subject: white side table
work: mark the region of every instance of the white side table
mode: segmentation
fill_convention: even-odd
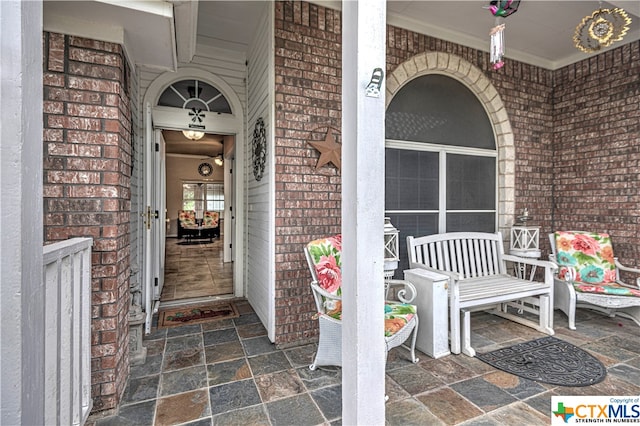
[[[448,297],[449,278],[445,275],[421,269],[404,270],[404,278],[416,287],[417,295],[413,302],[417,307],[419,323],[416,345],[417,349],[434,358],[439,358],[450,354],[449,344]]]

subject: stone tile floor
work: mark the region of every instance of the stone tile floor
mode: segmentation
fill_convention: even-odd
[[[341,368],[329,368],[313,371],[307,369],[316,348],[313,344],[280,350],[269,341],[257,316],[246,301],[239,301],[238,306],[242,314],[239,318],[158,330],[146,337],[144,344],[149,349],[145,365],[133,367],[117,416],[102,418],[90,417],[90,425],[334,425],[341,425]],[[577,331],[568,330],[566,316],[556,311],[556,336],[586,349],[605,364],[609,373],[603,382],[589,387],[569,388],[537,383],[497,370],[477,359],[461,355],[451,355],[435,360],[421,353],[419,364],[409,363],[406,349],[396,348],[390,353],[387,364],[386,390],[389,397],[386,407],[386,425],[546,425],[550,423],[551,395],[640,395],[640,327],[628,320],[608,317],[582,309],[578,312]],[[485,313],[477,313],[472,316],[473,344],[477,351],[487,351],[544,336],[526,327]]]

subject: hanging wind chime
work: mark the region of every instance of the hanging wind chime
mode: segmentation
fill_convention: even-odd
[[[490,58],[493,70],[498,70],[504,66],[504,36],[505,24],[500,22],[500,20],[505,18],[516,12],[520,4],[520,0],[495,0],[490,2],[490,6],[487,7],[496,18],[496,25],[490,30]]]

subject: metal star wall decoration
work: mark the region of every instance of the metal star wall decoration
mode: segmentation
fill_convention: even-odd
[[[333,163],[338,170],[341,171],[341,144],[336,143],[332,132],[332,128],[330,126],[327,130],[325,140],[317,142],[313,141],[308,141],[309,144],[320,152],[320,156],[316,165],[316,170],[329,163]]]

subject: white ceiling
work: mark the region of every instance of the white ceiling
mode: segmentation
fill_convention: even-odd
[[[68,1],[44,0],[43,19],[44,30],[114,42],[124,45],[129,59],[136,65],[166,70],[175,70],[179,61],[188,62],[198,47],[230,50],[240,57],[245,57],[263,15],[268,11],[269,3],[265,0],[252,1],[236,0],[219,1],[215,0],[114,0]],[[575,28],[585,16],[589,15],[599,7],[599,1],[547,0],[522,0],[518,11],[503,20],[506,25],[505,35],[506,59],[513,59],[550,69],[556,69],[591,56],[578,51],[573,45],[572,38]],[[490,2],[483,0],[387,0],[387,20],[389,24],[485,51],[489,49],[489,31],[496,23],[496,19],[486,8]],[[179,132],[164,131],[170,152],[215,156],[221,150],[220,136],[208,135],[201,141],[188,143],[189,147],[181,148],[186,141]],[[604,8],[620,7],[626,10],[632,19],[631,29],[622,41],[614,43],[607,50],[640,39],[640,0],[611,0],[601,4]],[[341,0],[317,0],[312,3],[340,10]],[[365,6],[368,0],[359,0]]]
[[[545,0],[522,0],[517,12],[503,20],[506,25],[505,35],[506,57],[550,69],[556,69],[590,56],[579,51],[574,47],[572,39],[575,28],[585,16],[590,15],[599,7],[599,1]],[[472,1],[444,0],[414,0],[404,1],[388,0],[387,5],[387,20],[389,24],[408,29],[485,51],[489,50],[489,30],[496,24],[496,19],[485,7],[489,5],[489,1],[477,0]],[[265,6],[265,1],[200,1],[198,17],[197,42],[203,45],[241,49],[246,52]],[[626,10],[632,19],[631,29],[622,42],[614,43],[609,49],[640,38],[640,0],[613,0],[601,3],[603,8],[620,7]],[[340,8],[341,1],[312,1],[333,8]],[[359,0],[365,5],[367,0]]]
[[[186,1],[180,0],[125,0],[64,1],[44,0],[44,30],[89,37],[124,44],[133,63],[149,67],[175,70],[178,60],[189,61],[197,43],[202,46],[231,50],[241,55],[246,54],[262,16],[270,5],[267,1],[217,0]],[[547,0],[522,0],[518,11],[503,20],[506,25],[505,35],[506,57],[550,69],[555,69],[591,56],[578,51],[573,45],[572,38],[575,28],[585,16],[589,15],[599,7],[599,1]],[[489,49],[489,31],[496,23],[496,19],[486,8],[490,0],[387,0],[387,20],[389,24],[485,51]],[[602,4],[602,8],[620,7],[626,10],[632,19],[631,29],[622,41],[614,43],[609,49],[640,39],[640,0],[611,0]],[[339,10],[342,1],[332,0],[312,2]],[[362,4],[367,4],[367,0],[360,0]]]

